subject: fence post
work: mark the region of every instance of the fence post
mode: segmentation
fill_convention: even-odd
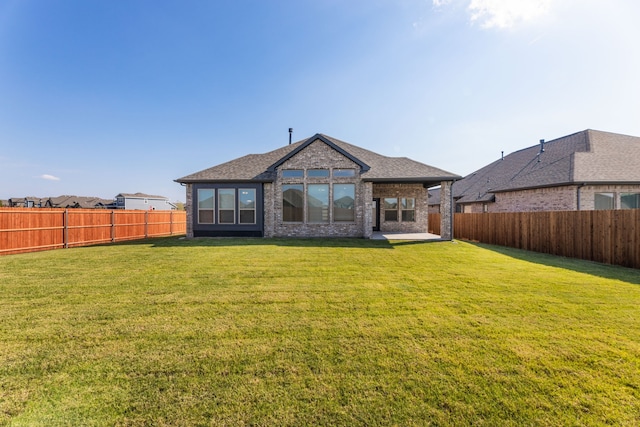
[[[110,218],[111,216],[111,240],[113,244],[115,241],[115,210],[112,210],[111,213]]]
[[[63,235],[63,246],[65,249],[69,247],[68,238],[68,229],[69,225],[68,224],[68,209],[64,209],[63,220],[63,230],[64,228]]]
[[[173,210],[171,210],[170,213],[170,236],[174,235],[173,234]]]
[[[145,211],[144,230],[145,239],[148,238],[148,229],[149,215],[149,211]]]

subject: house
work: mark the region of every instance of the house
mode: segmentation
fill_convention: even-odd
[[[186,186],[187,236],[322,237],[371,237],[374,230],[385,232],[426,232],[428,219],[427,204],[427,188],[441,184],[446,196],[453,181],[461,177],[407,158],[387,157],[322,134],[317,134],[309,138],[264,154],[251,154],[175,180]],[[442,215],[444,239],[451,239],[451,215]]]
[[[143,194],[145,193],[120,193],[115,198],[115,204],[108,206],[117,209],[140,210],[175,210],[176,206],[171,203],[168,198],[162,196]]]
[[[95,197],[90,197],[67,195],[62,195],[64,196],[52,197],[47,200],[44,207],[53,208],[82,208],[86,209],[99,208],[106,208],[112,204],[113,200],[102,199]]]
[[[9,207],[24,207],[28,208],[39,207],[44,207],[46,203],[46,199],[42,199],[37,197],[26,196],[28,197],[23,197],[9,198],[8,203]]]
[[[589,129],[547,142],[541,140],[539,144],[514,152],[472,173],[453,185],[453,195],[456,212],[497,212],[625,209],[640,208],[640,137],[629,136]],[[439,192],[432,191],[429,200],[430,212],[439,212]]]

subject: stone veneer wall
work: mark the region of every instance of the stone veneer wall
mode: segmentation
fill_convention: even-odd
[[[322,142],[316,141],[278,167],[276,181],[272,184],[265,184],[264,190],[265,210],[264,233],[265,237],[371,237],[371,213],[367,214],[367,210],[371,210],[372,199],[370,186],[360,180],[360,167],[349,159]],[[282,184],[305,184],[305,193],[307,184],[330,184],[330,204],[333,200],[332,195],[334,183],[355,183],[355,222],[333,222],[333,214],[331,205],[329,211],[330,219],[329,223],[283,223],[282,218]],[[331,169],[330,178],[310,178],[305,175],[301,178],[282,178],[282,169]],[[332,169],[355,169],[356,173],[355,177],[333,177]],[[304,216],[306,220],[306,205]]]
[[[428,228],[428,212],[427,191],[422,184],[385,184],[373,183],[373,198],[380,198],[379,214],[380,220],[380,232],[396,232],[419,233],[427,232]],[[415,221],[409,222],[402,222],[400,212],[398,220],[390,222],[384,220],[384,197],[407,198],[415,198]]]

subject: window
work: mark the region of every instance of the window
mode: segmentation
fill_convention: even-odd
[[[283,212],[283,222],[303,222],[304,196],[303,184],[293,184],[291,185],[283,185],[282,188]]]
[[[282,174],[283,178],[302,178],[304,175],[304,171],[299,169],[283,169]]]
[[[415,222],[415,198],[401,198],[401,217],[403,222]]]
[[[218,224],[235,224],[235,189],[218,189]]]
[[[333,218],[335,222],[341,222],[346,221],[351,222],[355,221],[355,213],[354,209],[355,205],[355,184],[333,184]]]
[[[198,223],[207,224],[214,224],[214,189],[198,189]]]
[[[239,203],[239,224],[255,224],[256,220],[256,189],[239,189],[239,197],[238,195]]]
[[[383,206],[384,210],[384,217],[385,221],[398,221],[398,198],[384,198]]]
[[[595,193],[594,206],[594,210],[607,210],[614,209],[614,193]]]
[[[621,193],[621,209],[640,209],[640,193]]]
[[[334,169],[333,172],[333,176],[336,177],[351,177],[355,176],[355,169]]]
[[[329,170],[327,169],[311,169],[307,170],[307,177],[312,178],[324,178],[329,177]]]
[[[320,223],[329,222],[329,184],[310,184],[307,188],[307,222]]]

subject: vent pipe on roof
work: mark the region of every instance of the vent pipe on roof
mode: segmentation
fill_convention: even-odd
[[[504,160],[504,151],[501,151],[501,160]]]
[[[545,151],[544,148],[545,141],[544,139],[540,139],[540,150],[538,154],[538,158],[537,161],[540,162],[540,158],[541,154]]]
[[[289,133],[289,145],[291,145],[292,141],[292,136],[293,128],[290,128],[288,129]]]

